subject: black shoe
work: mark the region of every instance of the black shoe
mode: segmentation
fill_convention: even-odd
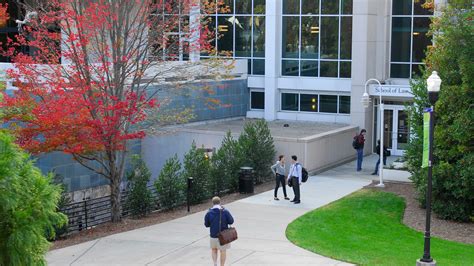
[[[300,201],[294,201],[294,204],[300,204],[302,202]]]
[[[278,197],[274,197],[274,200],[278,201],[280,199]]]
[[[378,175],[378,173],[375,173],[375,172],[370,175]]]
[[[289,201],[291,202],[295,202],[294,198],[293,200]]]

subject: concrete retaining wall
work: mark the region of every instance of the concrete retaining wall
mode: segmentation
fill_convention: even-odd
[[[290,160],[290,156],[294,154],[298,156],[300,162],[311,172],[317,172],[355,158],[356,153],[352,146],[352,138],[357,132],[358,127],[350,126],[302,138],[291,138],[275,137],[274,140],[277,155],[282,154],[286,155],[288,163]],[[197,147],[212,148],[219,148],[226,133],[217,131],[196,130],[183,128],[167,135],[151,136],[144,139],[142,143],[142,156],[147,164],[152,173],[153,179],[157,178],[166,160],[176,154],[182,162],[185,153],[189,150],[193,141],[195,141]],[[238,134],[234,132],[233,136],[238,139]]]

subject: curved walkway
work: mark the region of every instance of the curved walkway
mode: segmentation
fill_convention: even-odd
[[[327,204],[355,191],[370,183],[368,177],[354,176],[353,167],[342,166],[310,178],[302,187],[301,204],[295,205],[285,200],[273,201],[273,190],[225,205],[234,216],[239,237],[228,253],[227,265],[349,265],[349,264],[321,256],[297,247],[287,240],[285,233],[287,225],[296,218],[309,211]],[[171,221],[131,231],[113,235],[96,240],[49,252],[47,256],[48,265],[212,265],[209,246],[208,229],[203,226],[204,211]],[[289,190],[289,197],[294,194]],[[280,199],[282,194],[280,187]]]

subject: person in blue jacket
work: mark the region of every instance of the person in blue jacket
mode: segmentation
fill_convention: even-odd
[[[218,250],[220,251],[220,265],[224,266],[226,258],[226,250],[230,248],[230,243],[222,246],[220,245],[218,237],[220,231],[227,229],[229,225],[233,224],[234,220],[230,212],[226,209],[225,209],[220,205],[221,201],[219,197],[214,197],[212,200],[213,207],[209,209],[205,216],[204,221],[205,227],[210,228],[210,244],[213,262],[215,266],[217,266]]]

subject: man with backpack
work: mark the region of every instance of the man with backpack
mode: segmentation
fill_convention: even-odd
[[[300,185],[302,184],[303,180],[303,168],[299,162],[298,163],[296,154],[291,156],[292,160],[292,165],[291,165],[288,177],[288,183],[292,186],[294,193],[294,199],[290,201],[295,203],[293,204],[298,204],[301,202],[300,199]]]
[[[355,150],[356,148],[357,154],[357,172],[361,171],[362,170],[363,152],[365,142],[365,138],[366,130],[364,129],[362,129],[360,133],[354,137],[352,145]]]

